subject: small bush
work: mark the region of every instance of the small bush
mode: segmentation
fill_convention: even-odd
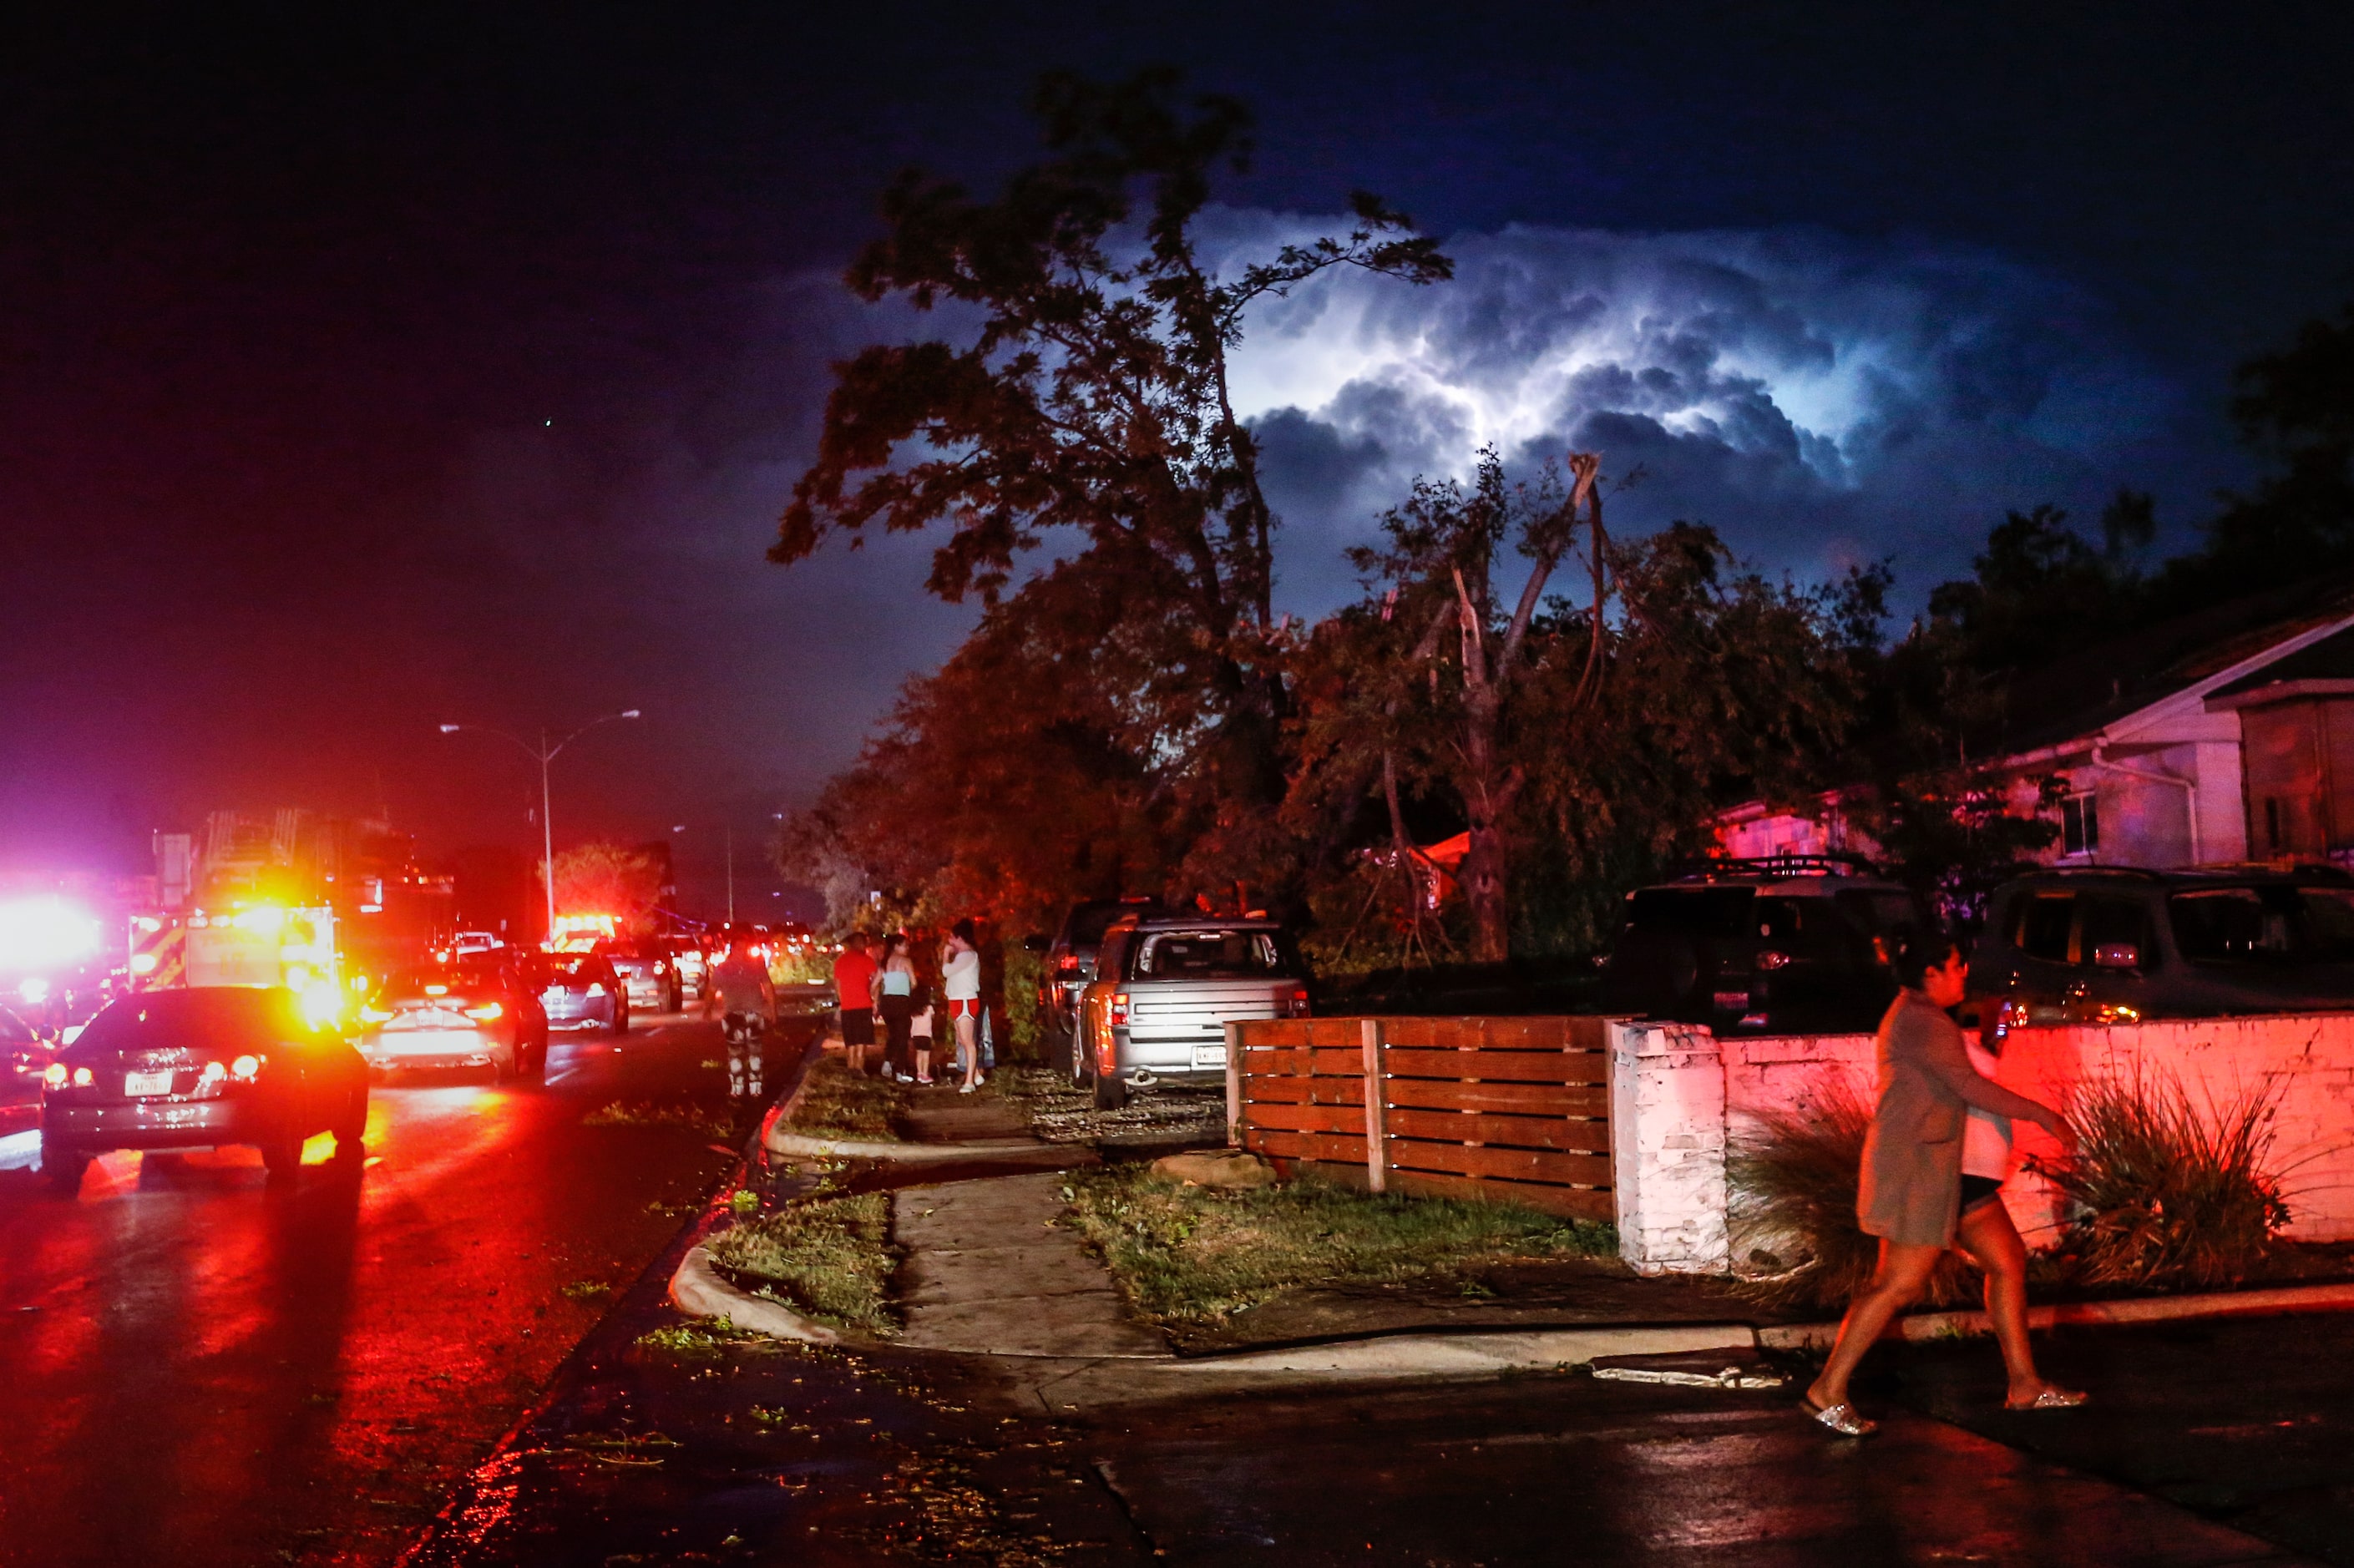
[[[1842,1079],[1804,1107],[1761,1116],[1728,1151],[1731,1242],[1738,1284],[1746,1295],[1774,1307],[1841,1308],[1872,1278],[1878,1260],[1879,1239],[1860,1231],[1857,1217],[1861,1157],[1872,1110]],[[1970,1297],[1977,1273],[1956,1255],[1947,1254],[1933,1275],[1926,1300],[1941,1306]]]
[[[888,1242],[889,1196],[879,1192],[802,1202],[716,1234],[705,1243],[715,1263],[752,1287],[768,1291],[812,1319],[838,1327],[887,1333],[893,1326],[885,1303],[895,1259]]]
[[[2177,1078],[2137,1073],[2133,1077],[2094,1080],[2072,1094],[2067,1114],[2078,1139],[2073,1150],[2031,1163],[2058,1191],[2069,1217],[2064,1245],[2075,1281],[2091,1286],[2219,1285],[2238,1282],[2263,1266],[2289,1215],[2277,1176],[2268,1170],[2278,1086],[2242,1095],[2227,1104],[2198,1108]]]

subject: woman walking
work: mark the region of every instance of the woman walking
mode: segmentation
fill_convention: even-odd
[[[981,1004],[981,956],[976,943],[977,928],[970,917],[955,922],[943,951],[943,992],[952,1023],[958,1064],[961,1070],[960,1094],[972,1094],[980,1084],[981,1068],[979,1033]]]
[[[1903,989],[1882,1022],[1878,1034],[1879,1095],[1862,1159],[1858,1208],[1861,1229],[1882,1239],[1875,1277],[1850,1306],[1824,1369],[1808,1391],[1801,1406],[1812,1419],[1841,1435],[1862,1437],[1877,1428],[1850,1404],[1848,1382],[1863,1355],[1898,1312],[1920,1298],[1943,1252],[1956,1246],[1986,1273],[1985,1303],[2009,1372],[2008,1408],[2059,1409],[2084,1404],[2085,1395],[2045,1383],[2034,1367],[2027,1336],[2024,1246],[1999,1198],[2000,1175],[1964,1173],[1965,1127],[1977,1110],[1999,1132],[2001,1170],[2007,1170],[2010,1118],[2025,1118],[2064,1139],[2066,1126],[2058,1112],[1995,1084],[1974,1068],[1959,1029],[1946,1012],[1964,998],[1967,963],[1949,936],[1934,932],[1910,935],[1901,945],[1893,967]]]
[[[910,1063],[910,1025],[914,1011],[916,969],[909,957],[909,939],[904,932],[894,931],[885,938],[882,962],[875,977],[876,1008],[885,1026],[884,1075],[885,1078],[913,1077]]]

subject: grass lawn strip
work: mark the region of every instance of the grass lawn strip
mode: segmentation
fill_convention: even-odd
[[[1377,1195],[1305,1179],[1256,1191],[1227,1192],[1182,1185],[1136,1165],[1073,1173],[1066,1184],[1070,1223],[1101,1253],[1140,1312],[1167,1326],[1207,1326],[1297,1287],[1403,1281],[1510,1261],[1614,1255],[1617,1245],[1612,1226],[1556,1217],[1516,1203]]]
[[[873,1192],[799,1202],[715,1234],[704,1244],[715,1263],[753,1293],[769,1295],[808,1318],[830,1327],[885,1335],[897,1328],[886,1308],[887,1285],[896,1260],[888,1239],[890,1201],[888,1193]]]
[[[896,1123],[907,1102],[907,1090],[897,1084],[853,1073],[841,1061],[829,1057],[811,1065],[794,1112],[785,1124],[786,1129],[807,1136],[878,1141],[901,1141]]]

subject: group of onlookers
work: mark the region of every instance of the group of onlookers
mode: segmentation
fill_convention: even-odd
[[[916,940],[906,931],[886,932],[878,946],[863,931],[845,937],[833,973],[846,1064],[854,1071],[928,1086],[936,1083],[933,1067],[939,1021],[948,1021],[951,1055],[942,1075],[958,1079],[960,1093],[972,1093],[983,1080],[987,1052],[976,924],[969,918],[956,921],[938,948],[937,963],[917,964]],[[878,1019],[882,1026],[881,1043],[875,1038]]]

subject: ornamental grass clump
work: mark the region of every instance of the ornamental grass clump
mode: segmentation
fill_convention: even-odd
[[[2066,1113],[2077,1139],[2072,1150],[2030,1162],[2056,1189],[2067,1219],[2062,1246],[2078,1284],[2112,1287],[2210,1286],[2239,1282],[2263,1267],[2290,1214],[2270,1160],[2279,1085],[2243,1094],[2225,1104],[2198,1107],[2177,1078],[2137,1072],[2133,1076],[2091,1081],[2072,1094]]]
[[[1879,1242],[1858,1228],[1859,1172],[1872,1110],[1845,1081],[1838,1079],[1798,1107],[1757,1115],[1727,1152],[1731,1243],[1737,1281],[1744,1293],[1771,1307],[1840,1309],[1870,1280],[1877,1265]],[[1951,1305],[1973,1295],[1976,1270],[1948,1253],[1934,1272],[1925,1300],[1936,1305]]]
[[[889,1240],[889,1195],[876,1192],[801,1202],[714,1234],[705,1244],[713,1262],[748,1288],[772,1297],[825,1325],[887,1335],[896,1327],[887,1307],[888,1284],[897,1258]]]

